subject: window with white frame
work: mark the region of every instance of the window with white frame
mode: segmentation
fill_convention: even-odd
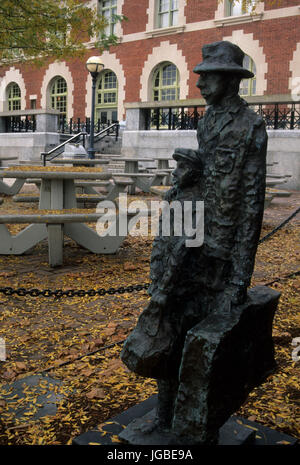
[[[118,89],[117,78],[114,72],[108,70],[101,73],[97,88],[97,104],[95,105],[103,106],[107,105],[110,106],[113,104],[117,105],[117,91]]]
[[[236,16],[244,14],[251,13],[253,7],[256,0],[252,0],[251,2],[244,0],[226,0],[225,10],[226,12],[226,16]]]
[[[175,26],[178,24],[178,0],[158,0],[157,3],[157,27],[160,28]]]
[[[154,73],[153,80],[153,101],[166,101],[175,100],[179,99],[179,75],[177,67],[171,63],[161,63],[157,68]]]
[[[14,83],[9,84],[7,90],[8,110],[11,111],[17,110],[21,110],[21,92],[20,88],[18,84],[13,82]]]
[[[255,95],[256,93],[256,67],[254,62],[250,56],[246,55],[245,56],[243,62],[243,67],[247,69],[253,73],[255,77],[247,79],[242,79],[240,86],[239,94],[242,96],[248,96]]]
[[[67,116],[67,84],[64,78],[63,78],[59,76],[55,78],[54,78],[53,82],[52,82],[50,90],[51,108],[60,112],[60,120]]]
[[[107,23],[106,27],[105,28],[105,34],[109,36],[115,34],[116,19],[115,17],[117,14],[117,0],[99,0],[99,11],[101,15],[103,15]]]

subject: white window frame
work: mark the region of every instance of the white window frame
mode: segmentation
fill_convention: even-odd
[[[173,3],[175,0],[158,0],[157,3],[156,20],[156,24],[157,28],[162,28],[176,26],[178,25],[178,15],[179,11],[178,4],[178,0],[176,1],[177,4],[175,9]],[[167,25],[163,25],[162,23],[162,19],[164,15],[166,15],[168,19],[168,23]],[[161,11],[161,7],[165,4],[166,4],[166,9]],[[174,20],[174,15],[175,11],[177,13],[176,16],[177,18],[175,22]]]
[[[112,15],[114,14],[118,15],[118,1],[116,0],[99,0],[98,5],[99,5],[98,9],[99,13],[105,17],[105,12],[109,12],[109,23],[106,27],[105,29],[105,33],[109,36],[110,35],[116,35],[116,22],[113,21]],[[109,2],[109,5],[104,7],[103,5],[103,1]],[[115,13],[112,13],[112,10],[115,10]]]
[[[183,32],[185,28],[186,20],[184,13],[185,0],[178,0],[177,25],[174,25],[166,27],[159,27],[158,18],[159,14],[158,13],[159,8],[160,0],[149,0],[149,5],[147,10],[148,20],[145,33],[146,37],[151,37],[162,36],[177,33]]]
[[[242,98],[256,95],[257,93],[256,88],[257,90],[256,71],[256,65],[254,61],[251,56],[247,55],[245,55],[244,60],[243,67],[247,69],[252,72],[253,72],[254,76],[254,77],[242,80],[241,83],[239,94]],[[247,56],[249,59],[249,64],[248,68],[245,64],[245,60]],[[242,88],[245,89],[247,88],[248,92],[242,94],[241,92]],[[255,92],[253,92],[253,87],[255,84]],[[244,85],[245,83],[246,80],[246,85]]]
[[[21,90],[19,84],[13,81],[8,84],[6,92],[7,92],[7,99],[8,111],[16,111],[21,110],[21,99],[22,95]],[[18,90],[18,94],[14,94],[14,90]],[[17,108],[13,108],[14,106],[16,104]]]
[[[214,22],[216,27],[231,26],[229,25],[241,24],[245,23],[250,22],[260,21],[263,17],[264,13],[264,2],[259,2],[256,7],[255,11],[241,14],[233,15],[229,16],[229,0],[224,0],[218,4],[218,8],[215,13],[215,17]]]

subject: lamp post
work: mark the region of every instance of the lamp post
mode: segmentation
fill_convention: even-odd
[[[88,159],[95,159],[94,138],[94,126],[95,104],[95,93],[97,77],[100,72],[104,67],[104,65],[101,60],[99,56],[92,56],[87,60],[86,65],[87,70],[89,71],[92,77],[92,101],[91,110],[90,129],[90,133],[88,153]]]

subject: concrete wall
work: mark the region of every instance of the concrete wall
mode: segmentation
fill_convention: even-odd
[[[0,156],[10,155],[18,156],[19,161],[41,161],[41,153],[49,150],[60,143],[59,140],[59,133],[31,132],[27,133],[0,133]]]
[[[268,172],[275,174],[287,175],[291,175],[287,183],[286,183],[281,186],[285,189],[300,190],[300,130],[269,130],[268,133],[269,137],[268,144],[268,162],[275,161],[279,163],[269,168]]]
[[[52,148],[60,143],[58,131],[58,118],[59,112],[52,110],[32,110],[28,111],[20,110],[19,111],[9,112],[0,112],[0,156],[18,156],[19,161],[41,161],[41,152],[49,151]],[[23,118],[29,115],[30,117],[34,116],[36,121],[36,132],[6,132],[6,119],[13,116]]]
[[[193,148],[197,149],[196,131],[189,130],[167,131],[169,130],[131,131],[125,130],[123,133],[122,150],[122,154],[127,156],[146,157],[162,156],[171,157],[176,147]],[[268,145],[267,162],[277,162],[279,163],[267,169],[269,173],[284,175],[291,175],[287,183],[280,186],[285,189],[300,190],[300,130],[269,130],[268,133],[269,138]],[[143,164],[146,166],[153,165],[153,162]]]

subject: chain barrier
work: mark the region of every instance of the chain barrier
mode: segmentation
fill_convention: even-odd
[[[44,297],[53,297],[57,298],[66,297],[83,297],[103,296],[107,294],[111,295],[137,292],[148,289],[151,283],[145,283],[143,284],[130,285],[126,287],[122,286],[118,288],[114,288],[112,287],[108,289],[101,288],[96,290],[95,289],[85,290],[77,290],[73,289],[67,290],[58,289],[56,290],[46,289],[42,290],[21,288],[15,289],[11,287],[4,287],[0,288],[0,292],[6,296],[11,296],[15,295],[19,296]],[[279,225],[259,241],[259,245],[268,239],[295,217],[300,211],[300,207],[294,212]]]
[[[149,282],[144,284],[130,285],[126,287],[113,288],[105,289],[101,288],[96,290],[95,289],[87,290],[77,290],[71,289],[65,291],[61,289],[54,290],[48,289],[43,290],[35,289],[28,289],[22,288],[14,289],[11,287],[6,287],[0,288],[0,292],[6,296],[11,296],[15,295],[19,296],[44,297],[53,297],[57,298],[66,297],[80,297],[91,296],[89,297],[98,296],[103,296],[107,294],[111,295],[118,294],[131,293],[137,291],[147,290],[150,284]]]
[[[300,207],[294,212],[279,225],[275,228],[269,233],[265,236],[259,241],[259,245],[276,233],[279,230],[283,227],[293,218],[300,212]]]

